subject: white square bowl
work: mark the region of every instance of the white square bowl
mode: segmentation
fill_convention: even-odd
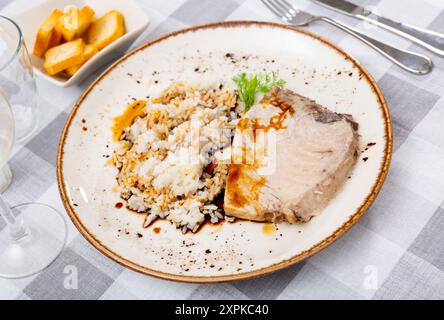
[[[134,1],[130,0],[47,0],[47,1],[22,13],[11,17],[21,28],[25,42],[28,48],[34,69],[37,74],[54,84],[61,87],[67,87],[79,83],[89,76],[100,67],[113,61],[126,51],[136,39],[147,27],[149,23],[148,17],[144,14],[142,9],[136,5]],[[36,35],[39,27],[42,23],[51,13],[54,9],[58,8],[62,10],[68,5],[73,5],[77,7],[81,7],[88,4],[95,12],[96,17],[100,17],[107,12],[114,9],[122,13],[125,19],[125,34],[117,40],[101,50],[92,58],[88,61],[70,78],[66,78],[59,76],[51,76],[46,73],[43,67],[43,59],[37,57],[32,54],[32,49],[34,45]]]

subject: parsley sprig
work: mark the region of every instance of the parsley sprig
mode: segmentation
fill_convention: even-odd
[[[270,92],[273,86],[282,86],[286,83],[283,79],[278,79],[278,73],[273,71],[272,73],[262,73],[255,75],[248,75],[245,73],[241,73],[236,76],[231,80],[237,85],[237,89],[240,99],[245,103],[245,113],[253,106],[256,101],[256,98],[259,93],[266,93]]]

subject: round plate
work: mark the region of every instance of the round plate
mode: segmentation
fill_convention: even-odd
[[[83,236],[104,254],[127,267],[145,274],[171,280],[201,283],[231,281],[259,276],[287,267],[316,253],[344,234],[363,214],[374,200],[382,185],[388,170],[392,149],[391,125],[386,103],[380,89],[365,69],[352,57],[331,43],[311,33],[274,23],[243,21],[231,21],[205,25],[177,31],[152,41],[126,55],[110,67],[85,91],[76,104],[67,122],[61,137],[57,167],[59,189],[68,214]],[[224,81],[229,83],[234,75],[242,71],[256,73],[263,71],[279,71],[279,76],[287,81],[287,87],[316,101],[334,111],[352,115],[359,124],[362,154],[352,174],[338,194],[325,209],[321,215],[302,225],[279,224],[276,229],[248,221],[203,226],[197,234],[183,234],[167,221],[159,221],[145,230],[142,226],[145,217],[115,206],[120,200],[116,187],[116,169],[108,163],[115,144],[112,139],[113,118],[121,114],[132,100],[156,96],[172,82],[181,81],[203,86]]]

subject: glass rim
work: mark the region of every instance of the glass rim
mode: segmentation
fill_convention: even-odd
[[[10,18],[6,17],[7,16],[0,15],[0,19],[3,19],[7,21],[13,25],[17,31],[18,35],[18,41],[17,46],[14,53],[13,54],[7,61],[5,64],[0,65],[0,72],[2,71],[16,58],[20,51],[22,47],[23,39],[23,35],[21,30],[17,23]]]

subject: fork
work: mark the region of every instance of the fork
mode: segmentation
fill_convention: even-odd
[[[333,25],[350,34],[368,45],[406,71],[419,75],[427,74],[433,70],[433,64],[431,59],[423,55],[414,52],[396,48],[370,37],[339,21],[325,16],[315,16],[307,12],[300,10],[286,0],[261,0],[267,8],[271,10],[276,15],[285,22],[295,26],[306,26],[315,21],[323,21]]]

